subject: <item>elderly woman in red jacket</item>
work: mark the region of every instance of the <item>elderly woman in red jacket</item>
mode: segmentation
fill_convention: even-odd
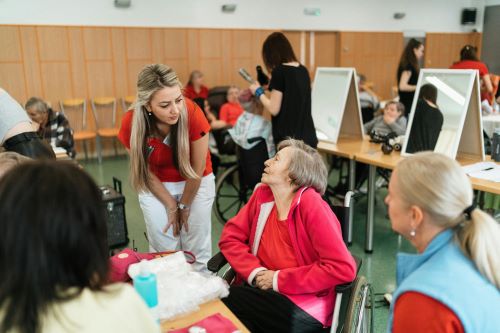
[[[236,216],[225,224],[219,244],[220,249],[237,274],[237,280],[231,287],[229,297],[222,300],[252,332],[316,332],[330,326],[335,299],[334,287],[355,279],[356,265],[342,240],[340,224],[328,205],[321,197],[325,190],[327,182],[327,170],[318,152],[301,141],[289,139],[281,142],[275,157],[266,161],[261,185],[257,187],[249,201]]]

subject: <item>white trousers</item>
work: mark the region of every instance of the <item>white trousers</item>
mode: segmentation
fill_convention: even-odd
[[[162,233],[164,228],[168,222],[168,217],[166,208],[151,192],[143,192],[139,193],[139,202],[144,216],[150,248],[151,252],[174,250],[183,250],[192,252],[196,257],[196,262],[192,265],[196,271],[208,272],[206,265],[212,254],[211,247],[211,212],[213,203],[215,196],[215,178],[213,174],[202,177],[200,186],[190,207],[190,214],[188,219],[189,229],[187,233],[183,227],[178,237],[173,237],[173,227],[171,226],[166,233]],[[164,182],[163,185],[176,200],[179,200],[182,195],[186,182]]]

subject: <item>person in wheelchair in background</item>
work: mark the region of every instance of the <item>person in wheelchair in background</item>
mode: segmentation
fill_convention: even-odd
[[[339,222],[327,203],[320,198],[327,186],[327,169],[317,151],[299,140],[287,139],[279,144],[277,155],[266,161],[261,185],[256,188],[249,201],[234,218],[228,221],[223,230],[219,245],[221,251],[237,274],[236,280],[231,287],[229,296],[222,300],[252,332],[311,332],[322,331],[331,324],[335,300],[335,286],[352,281],[356,274],[356,264],[343,241]]]

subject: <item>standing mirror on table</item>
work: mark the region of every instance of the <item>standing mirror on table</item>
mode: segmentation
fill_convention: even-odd
[[[363,134],[360,105],[358,94],[358,89],[356,79],[356,72],[354,68],[340,68],[318,67],[316,70],[315,78],[312,90],[311,105],[313,119],[317,134],[318,139],[328,141],[335,143],[342,137],[356,138],[363,139]]]
[[[480,160],[484,159],[484,151],[482,137],[482,130],[479,99],[479,81],[476,71],[470,70],[447,70],[425,69],[420,72],[415,97],[413,101],[405,141],[403,147],[403,155],[411,154],[421,151],[434,151],[454,158],[458,155],[477,158]]]

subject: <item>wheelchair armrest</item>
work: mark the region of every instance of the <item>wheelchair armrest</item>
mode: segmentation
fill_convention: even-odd
[[[259,136],[259,137],[248,138],[247,141],[250,144],[255,143],[253,142],[264,141],[266,140],[264,138]]]
[[[207,266],[208,270],[215,273],[219,271],[227,262],[227,260],[222,253],[223,252],[218,252],[207,262]]]
[[[335,288],[335,292],[338,293],[342,294],[348,291],[352,288],[355,281],[353,281],[348,283],[337,285]]]

